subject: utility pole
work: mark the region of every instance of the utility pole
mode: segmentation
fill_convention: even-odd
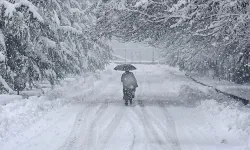
[[[142,61],[141,52],[141,48],[140,50],[140,65]]]
[[[127,55],[126,52],[127,50],[125,48],[125,65],[127,62],[127,57],[126,59]]]
[[[133,53],[131,51],[131,60],[133,64]]]
[[[155,56],[154,52],[155,53],[153,49],[152,56],[152,62],[154,65],[155,59],[154,56],[155,58],[154,54]]]

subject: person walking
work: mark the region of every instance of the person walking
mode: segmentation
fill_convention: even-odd
[[[132,104],[132,100],[135,96],[135,92],[137,87],[138,87],[137,81],[133,73],[128,70],[126,70],[125,73],[122,74],[121,81],[123,84],[123,98],[125,101],[125,105],[128,106],[128,102],[129,100],[131,105]]]

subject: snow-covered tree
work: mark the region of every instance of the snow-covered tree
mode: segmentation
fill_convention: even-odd
[[[245,82],[250,80],[249,69],[249,34],[250,8],[250,2],[247,0],[133,0],[129,1],[125,0],[111,0],[107,1],[102,1],[99,5],[97,12],[98,21],[97,28],[101,30],[100,34],[109,37],[114,36],[125,41],[146,41],[155,46],[159,46],[163,49],[161,54],[166,58],[166,62],[172,65],[178,65],[185,70],[194,71],[198,71],[204,73],[208,70],[213,70],[216,76],[240,83]]]
[[[19,91],[25,88],[27,83],[29,83],[30,87],[34,86],[35,81],[46,79],[49,80],[52,85],[59,79],[64,77],[68,74],[79,74],[85,71],[93,71],[97,69],[102,69],[108,62],[111,57],[110,53],[111,49],[105,44],[105,40],[98,36],[93,29],[95,22],[95,16],[91,13],[93,8],[97,6],[97,2],[89,0],[53,0],[49,1],[39,0],[1,0],[0,3],[0,59],[1,74],[0,86],[7,91],[11,91],[13,89]]]

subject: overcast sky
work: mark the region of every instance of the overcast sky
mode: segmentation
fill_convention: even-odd
[[[118,55],[124,58],[125,58],[125,52],[126,50],[126,55],[127,59],[135,61],[136,60],[145,60],[152,61],[153,57],[153,50],[154,52],[154,59],[157,60],[159,56],[159,53],[157,49],[147,45],[148,44],[138,43],[122,43],[118,41],[114,40],[112,40],[111,43],[111,45],[113,49],[115,55]]]

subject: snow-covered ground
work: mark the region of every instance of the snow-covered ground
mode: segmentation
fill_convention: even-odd
[[[33,96],[28,99],[20,99],[12,100],[6,105],[0,106],[0,149],[7,150],[53,150],[58,149],[62,150],[105,149],[131,149],[138,150],[142,149],[183,150],[246,150],[250,149],[250,145],[248,145],[248,140],[250,133],[250,111],[248,107],[230,102],[223,96],[219,96],[211,89],[207,88],[195,83],[186,77],[184,73],[177,70],[163,65],[135,65],[139,69],[134,72],[137,78],[139,86],[136,92],[136,97],[132,106],[125,107],[122,98],[122,86],[120,80],[121,72],[117,72],[113,70],[114,64],[111,64],[106,70],[82,77],[73,79],[40,97]]]

